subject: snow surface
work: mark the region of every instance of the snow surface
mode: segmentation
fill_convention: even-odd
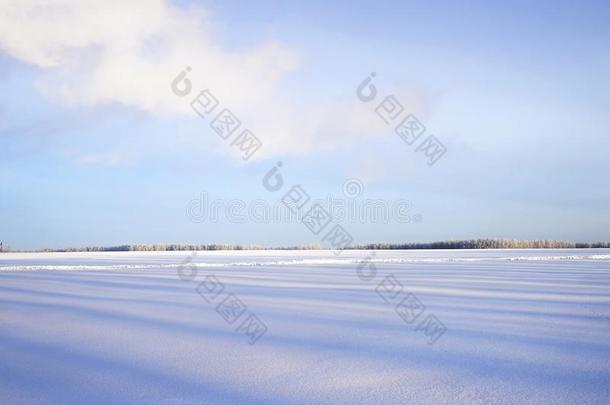
[[[149,252],[0,254],[0,402],[8,404],[31,403],[263,403],[280,404],[339,403],[465,403],[610,404],[610,249],[579,250],[389,251],[344,251],[338,256],[326,251],[271,251],[197,252],[190,263],[185,261],[190,252]],[[216,311],[216,304],[232,293],[248,307],[231,325]],[[395,304],[411,293],[426,307],[416,320],[408,323],[395,312]],[[267,331],[254,345],[239,326],[252,313],[266,325]],[[226,288],[209,303],[196,290],[203,280],[212,275]],[[386,302],[375,289],[390,274],[404,286],[400,294]],[[433,314],[447,329],[435,342],[421,323]]]

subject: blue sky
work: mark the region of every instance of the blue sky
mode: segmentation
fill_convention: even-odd
[[[16,249],[132,243],[230,243],[280,245],[316,243],[321,239],[299,223],[192,222],[185,214],[189,202],[204,192],[211,199],[241,199],[247,204],[261,198],[275,205],[282,194],[270,193],[261,186],[262,176],[280,160],[286,184],[301,184],[313,198],[343,197],[343,183],[354,178],[363,186],[358,199],[407,200],[413,204],[410,213],[422,219],[414,223],[343,222],[357,243],[380,241],[417,241],[487,237],[568,239],[581,241],[610,239],[610,136],[610,5],[606,2],[384,2],[166,2],[60,1],[44,7],[34,1],[0,3],[0,133],[0,239]],[[257,156],[245,162],[188,107],[189,100],[173,95],[169,83],[187,66],[192,66],[191,78],[195,89],[212,88],[222,105],[230,108],[264,143]],[[448,148],[446,154],[432,167],[374,114],[377,101],[365,105],[356,98],[356,88],[370,72],[376,72],[375,85],[383,96],[392,94]]]

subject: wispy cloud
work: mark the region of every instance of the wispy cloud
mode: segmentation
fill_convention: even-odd
[[[128,164],[133,161],[133,157],[126,153],[121,151],[115,151],[91,153],[85,153],[73,149],[64,150],[64,155],[77,164],[81,165],[102,166],[116,166]]]

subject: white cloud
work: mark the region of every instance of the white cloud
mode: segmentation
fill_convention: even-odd
[[[184,107],[169,96],[169,81],[188,64],[200,74],[213,80],[216,91],[222,94],[230,94],[235,103],[241,103],[253,98],[253,94],[269,93],[283,72],[295,68],[297,64],[297,53],[275,43],[265,43],[253,49],[237,52],[225,51],[213,42],[210,31],[211,26],[202,8],[180,8],[162,0],[23,0],[17,1],[0,1],[0,46],[13,57],[37,66],[44,72],[41,84],[50,94],[57,95],[70,102],[90,104],[116,102],[136,107],[149,112],[181,113]]]
[[[256,132],[265,144],[262,155],[333,148],[364,136],[370,136],[386,129],[380,119],[375,116],[370,105],[363,105],[354,98],[320,105],[303,105],[291,95],[283,94],[279,85],[286,72],[296,69],[300,63],[297,52],[277,42],[263,43],[249,49],[234,51],[227,50],[214,41],[211,21],[202,7],[182,8],[163,0],[0,0],[0,48],[15,58],[38,67],[40,71],[39,86],[46,94],[69,103],[90,105],[117,103],[137,108],[152,114],[194,115],[187,100],[177,98],[170,92],[170,82],[187,65],[191,66],[194,91],[207,87],[228,107],[240,115],[244,124]],[[417,111],[417,103],[411,103],[409,111]]]

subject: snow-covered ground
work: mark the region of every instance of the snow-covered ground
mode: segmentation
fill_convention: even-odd
[[[479,403],[610,404],[610,250],[586,250],[389,251],[345,251],[336,257],[333,252],[289,251],[200,252],[189,260],[189,252],[157,252],[0,254],[0,402],[9,404],[30,403],[271,403],[275,404],[344,403]]]

